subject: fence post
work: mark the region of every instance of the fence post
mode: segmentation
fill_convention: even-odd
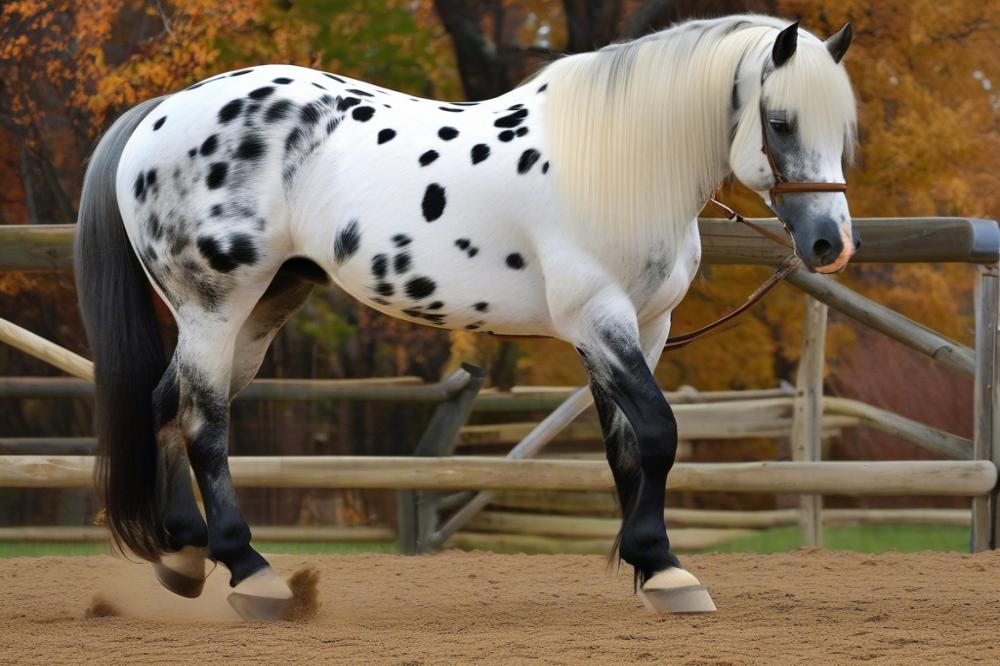
[[[827,306],[807,295],[801,354],[797,371],[792,432],[792,458],[796,461],[819,461],[821,457],[821,439],[823,408],[823,380],[824,352],[828,310]],[[805,495],[800,498],[800,523],[805,546],[822,546],[822,495]]]
[[[974,408],[974,434],[973,459],[1000,461],[1000,446],[994,445],[994,438],[1000,435],[1000,406],[998,402],[998,331],[998,299],[1000,295],[997,264],[980,266],[977,277],[975,313],[976,317]],[[997,495],[995,491],[989,495],[972,498],[972,515],[971,550],[976,552],[997,547]]]
[[[483,383],[484,371],[474,365],[463,363],[461,369],[454,374],[467,374],[467,380],[463,388],[437,407],[426,429],[414,450],[413,456],[447,456],[453,453],[460,427],[467,421],[475,399]],[[432,550],[428,539],[437,530],[438,503],[443,493],[436,491],[425,491],[407,490],[397,492],[398,520],[398,542],[401,553],[414,554]]]

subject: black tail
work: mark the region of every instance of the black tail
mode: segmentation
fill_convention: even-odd
[[[122,151],[138,124],[161,102],[162,98],[143,102],[122,115],[104,135],[91,158],[84,180],[75,245],[75,274],[80,308],[95,367],[96,393],[96,428],[99,445],[94,481],[106,509],[106,520],[116,545],[145,559],[156,560],[162,551],[163,532],[156,500],[157,447],[153,423],[152,393],[167,366],[146,277],[126,235],[116,195],[117,172]]]

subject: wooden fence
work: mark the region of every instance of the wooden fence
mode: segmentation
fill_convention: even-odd
[[[671,490],[790,493],[803,495],[799,509],[751,519],[718,514],[709,519],[717,526],[745,530],[769,521],[799,521],[808,543],[821,544],[823,524],[847,519],[846,514],[822,510],[822,495],[947,495],[972,497],[972,549],[996,547],[997,516],[996,501],[1000,401],[997,389],[998,259],[1000,255],[1000,231],[994,221],[959,218],[855,219],[865,243],[853,262],[961,262],[977,265],[975,349],[967,348],[846,288],[831,277],[796,270],[787,281],[807,293],[802,359],[793,391],[698,393],[669,393],[682,431],[709,438],[787,434],[792,439],[792,462],[678,464],[670,476]],[[406,552],[432,550],[453,539],[470,543],[515,527],[527,538],[543,539],[571,531],[573,539],[607,540],[611,523],[568,523],[566,516],[514,517],[503,511],[481,511],[493,502],[501,507],[511,490],[609,490],[611,475],[602,461],[530,460],[592,403],[587,389],[506,393],[479,392],[483,374],[469,365],[440,383],[424,385],[404,381],[350,383],[325,380],[258,380],[250,385],[240,400],[316,400],[339,399],[437,403],[437,408],[412,457],[402,458],[232,458],[237,485],[263,487],[386,488],[399,490],[399,538]],[[975,434],[971,441],[863,403],[822,395],[824,328],[829,307],[883,333],[957,371],[975,377]],[[819,444],[825,433],[858,426],[879,428],[918,444],[949,460],[913,462],[821,462]],[[0,444],[16,454],[0,456],[0,487],[82,487],[89,484],[91,459],[85,456],[19,455],[33,444],[1,439]],[[31,271],[69,271],[72,227],[0,227],[0,269]],[[706,263],[776,264],[784,258],[782,249],[722,219],[700,221]],[[85,373],[76,373],[85,380],[0,378],[0,397],[88,395]],[[553,409],[538,425],[463,426],[471,412]],[[457,442],[485,442],[518,442],[505,459],[453,456]],[[899,519],[958,521],[955,514],[919,513],[895,514]],[[882,520],[893,514],[854,514],[853,521]],[[59,354],[36,354],[71,372]],[[774,220],[757,220],[762,227],[778,229]],[[468,525],[479,530],[479,537],[459,531]],[[40,441],[32,452],[47,452]]]

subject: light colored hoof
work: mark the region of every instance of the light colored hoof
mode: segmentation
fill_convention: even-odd
[[[164,587],[178,595],[189,598],[198,598],[202,592],[207,575],[205,570],[207,553],[207,548],[186,546],[179,551],[162,555],[160,561],[153,564],[155,574],[158,580]]]
[[[643,585],[638,594],[644,605],[653,612],[662,614],[669,613],[707,613],[716,612],[716,607],[708,592],[693,574],[680,568],[669,568],[653,576]]]
[[[268,566],[241,582],[227,598],[230,604],[243,619],[249,621],[276,621],[288,618],[294,606],[293,593],[287,584]]]

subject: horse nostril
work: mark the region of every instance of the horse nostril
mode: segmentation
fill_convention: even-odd
[[[815,241],[812,248],[813,256],[820,260],[821,262],[826,263],[832,250],[832,244],[827,240],[822,238]]]

